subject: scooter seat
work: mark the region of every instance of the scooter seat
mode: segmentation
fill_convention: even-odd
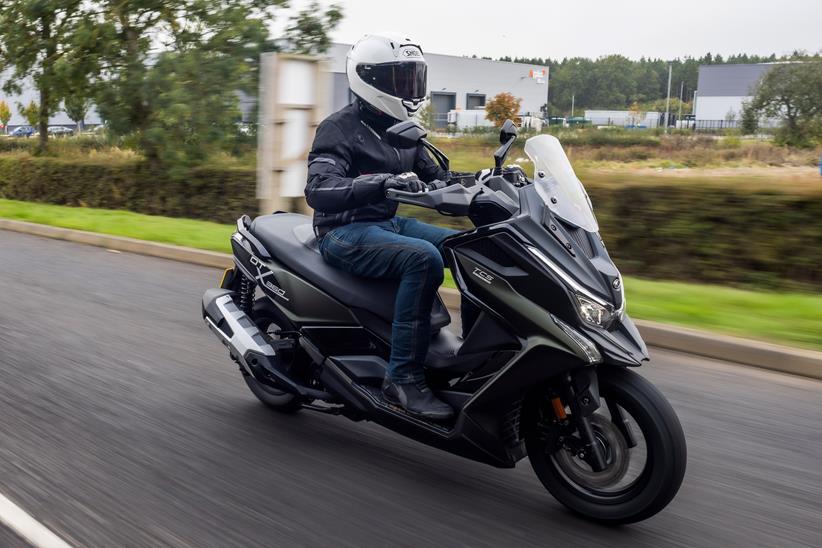
[[[277,213],[258,217],[252,222],[250,230],[276,260],[292,271],[349,307],[364,309],[389,322],[393,321],[394,303],[399,281],[366,278],[358,277],[336,268],[326,263],[319,252],[310,217],[292,213]],[[432,331],[438,330],[450,323],[450,315],[438,295],[432,308],[431,325]]]

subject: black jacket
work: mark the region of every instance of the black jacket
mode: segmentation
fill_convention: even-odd
[[[437,179],[445,180],[447,175],[430,157],[421,145],[415,149],[395,149],[382,140],[385,130],[396,121],[375,112],[358,100],[326,118],[318,127],[308,160],[308,177],[305,194],[308,203],[314,210],[314,225],[316,233],[321,236],[333,228],[357,221],[380,221],[390,219],[396,214],[397,203],[385,198],[382,184],[390,175],[413,171],[424,183]]]

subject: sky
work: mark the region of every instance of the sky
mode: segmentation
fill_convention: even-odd
[[[680,2],[661,0],[594,1],[588,0],[506,0],[493,2],[488,0],[336,0],[343,7],[345,18],[331,36],[335,42],[352,43],[365,33],[392,30],[408,34],[428,52],[457,55],[541,57],[559,58],[577,56],[594,58],[615,53],[636,59],[642,56],[667,59],[713,53],[786,54],[798,49],[814,52],[822,50],[822,0],[695,0]],[[291,0],[294,8],[309,4],[308,0]]]

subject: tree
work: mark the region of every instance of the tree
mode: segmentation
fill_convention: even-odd
[[[11,118],[12,114],[10,108],[8,104],[5,100],[0,100],[0,124],[2,124],[4,131],[8,134],[8,124]]]
[[[20,82],[27,78],[33,78],[39,94],[39,109],[37,118],[28,122],[39,127],[39,150],[43,152],[47,148],[49,118],[59,104],[61,90],[66,73],[60,70],[60,66],[72,40],[84,0],[4,0],[0,16],[0,71],[11,68],[13,72],[3,87],[7,93],[20,93]]]
[[[757,112],[751,107],[750,102],[744,102],[742,106],[741,114],[740,127],[743,133],[747,135],[751,135],[757,133],[759,122]]]
[[[94,59],[93,75],[96,105],[113,136],[131,138],[151,161],[189,164],[200,160],[210,151],[228,144],[227,136],[236,136],[237,92],[257,93],[260,53],[278,48],[271,40],[268,29],[275,9],[286,5],[286,0],[109,0],[89,0],[88,4],[97,7],[78,29],[77,40],[84,59]],[[292,19],[292,34],[300,36],[300,46],[312,51],[326,48],[330,43],[326,33],[341,19],[341,10],[333,5],[324,16],[319,6],[313,5]]]
[[[429,97],[428,101],[423,108],[419,109],[415,116],[421,125],[428,130],[432,131],[436,129],[435,116],[435,111]]]
[[[485,108],[486,112],[486,116],[489,121],[493,122],[496,127],[501,127],[507,119],[516,119],[520,113],[521,99],[516,98],[510,93],[506,92],[502,92],[487,102]]]
[[[777,134],[778,141],[793,146],[812,146],[815,139],[822,139],[822,61],[815,60],[808,62],[788,63],[775,66],[765,74],[756,89],[750,108],[760,117],[781,119],[783,123]]]
[[[318,2],[312,1],[306,8],[300,11],[297,15],[290,18],[290,25],[286,31],[286,39],[290,49],[297,53],[312,55],[324,53],[328,50],[331,44],[328,31],[336,27],[343,17],[341,6],[332,3],[327,10],[323,12]]]
[[[77,131],[81,131],[84,126],[84,122],[91,105],[91,100],[87,97],[78,93],[67,96],[64,100],[64,111],[67,115],[77,126]]]
[[[31,100],[28,105],[25,105],[18,103],[18,111],[20,115],[24,117],[29,125],[36,128],[41,110],[39,105],[33,100]]]

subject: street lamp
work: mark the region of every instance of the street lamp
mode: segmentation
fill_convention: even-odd
[[[664,131],[666,135],[668,133],[669,119],[669,110],[671,87],[672,67],[672,63],[670,60],[669,62],[668,81],[667,86],[667,90],[666,105],[664,121],[665,126]]]

